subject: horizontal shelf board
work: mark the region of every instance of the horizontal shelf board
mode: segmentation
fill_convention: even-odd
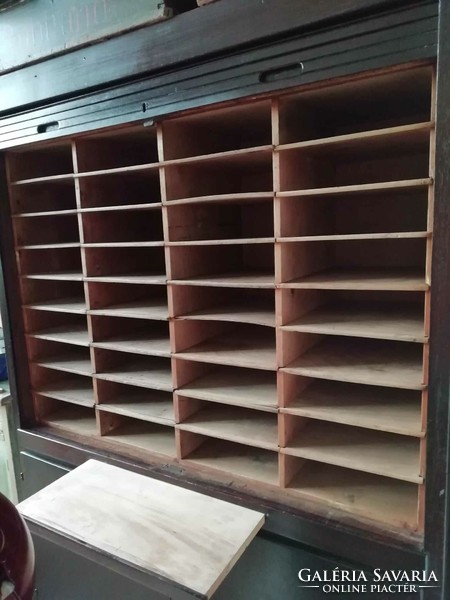
[[[165,284],[167,280],[166,274],[137,273],[131,273],[129,274],[120,274],[104,276],[88,277],[85,278],[86,281],[99,282],[124,283],[139,284]]]
[[[176,247],[179,246],[205,246],[228,245],[239,245],[260,244],[275,243],[275,237],[265,237],[263,238],[246,238],[224,239],[195,240],[168,242],[167,245]]]
[[[140,247],[164,247],[164,241],[130,241],[128,242],[107,242],[85,243],[81,244],[81,248],[124,248],[133,247],[131,248]]]
[[[177,285],[199,285],[215,287],[230,287],[275,289],[275,279],[274,274],[255,272],[238,272],[236,273],[213,274],[202,276],[192,277],[188,279],[178,280],[170,280],[169,283]]]
[[[161,163],[162,166],[167,166],[188,165],[193,163],[216,162],[244,162],[247,160],[251,161],[264,156],[270,156],[274,147],[273,145],[264,145],[262,146],[252,147],[248,148],[218,152],[214,153],[167,160]]]
[[[220,364],[233,366],[238,365],[242,367],[270,370],[277,370],[274,333],[261,332],[248,334],[244,331],[235,330],[229,333],[215,337],[174,355],[179,358],[215,364]]]
[[[127,303],[124,303],[106,307],[99,309],[93,309],[88,311],[88,314],[94,315],[117,316],[135,318],[161,320],[168,320],[168,308],[167,301],[148,299],[150,300],[139,300]]]
[[[223,203],[256,201],[267,200],[272,200],[274,197],[274,192],[270,191],[266,192],[248,192],[240,193],[220,194],[200,196],[167,201],[163,204],[176,205],[200,203]]]
[[[402,291],[426,291],[429,287],[425,281],[425,276],[423,271],[419,269],[371,269],[331,269],[293,280],[280,284],[280,287],[289,288],[314,289],[371,290]]]
[[[92,375],[93,371],[93,367],[89,358],[87,358],[76,352],[65,352],[60,355],[36,360],[34,363],[39,366],[56,370],[83,375]]]
[[[82,314],[86,313],[87,309],[85,299],[76,297],[72,298],[58,299],[25,305],[24,308],[36,310],[41,310],[55,312]]]
[[[349,304],[339,306],[327,306],[319,308],[282,327],[286,331],[290,331],[370,338],[424,343],[426,339],[424,333],[424,310],[420,307],[408,307],[403,304],[399,306],[382,303],[374,305]]]
[[[82,326],[60,326],[62,327],[57,327],[43,331],[27,334],[27,336],[39,339],[53,341],[64,342],[62,343],[84,346],[88,347],[90,342],[88,330]]]
[[[323,380],[319,380],[312,383],[293,400],[289,406],[279,409],[283,413],[371,429],[423,438],[421,423],[421,393],[417,391],[401,390],[343,383],[339,384]]]
[[[414,344],[406,344],[398,342],[363,340],[333,339],[327,339],[311,349],[283,369],[287,372],[316,378],[355,383],[398,388],[419,390],[424,388],[423,377],[422,348]]]
[[[83,382],[78,379],[74,379],[67,377],[60,381],[52,383],[38,389],[33,390],[35,394],[66,402],[72,403],[83,406],[93,407],[95,403],[92,384],[92,379],[86,377],[86,382]]]
[[[150,338],[144,334],[135,333],[131,333],[118,336],[114,336],[107,340],[99,341],[95,341],[91,344],[93,347],[109,349],[138,354],[170,357],[170,341],[168,335],[155,334]]]
[[[151,171],[159,168],[160,163],[149,163],[145,164],[127,166],[111,168],[92,171],[86,171],[74,174],[74,177],[78,179],[84,179],[92,177],[106,176],[111,175],[116,175],[140,172]]]
[[[78,209],[75,208],[73,209],[42,211],[26,212],[13,214],[10,216],[14,219],[18,219],[34,217],[60,216],[63,215],[75,215],[78,213]]]
[[[45,272],[41,273],[27,274],[21,275],[22,278],[27,279],[53,280],[74,281],[83,281],[83,276],[82,272],[76,271],[61,271],[59,272],[53,272],[47,273]]]
[[[78,406],[73,406],[67,405],[49,414],[39,418],[40,422],[62,431],[79,435],[94,436],[98,435],[94,409],[82,408]]]
[[[358,428],[321,421],[310,421],[302,428],[298,432],[294,440],[290,441],[287,447],[282,449],[282,452],[299,457],[402,480],[417,484],[422,483],[422,478],[419,474],[420,468],[420,441],[412,437]]]
[[[229,370],[218,370],[198,378],[190,383],[179,388],[178,393],[186,397],[226,404],[273,412],[277,412],[277,389],[275,375],[264,371],[253,371],[246,369],[234,368]]]
[[[169,391],[173,390],[170,361],[167,361],[167,366],[162,366],[159,362],[153,365],[150,360],[144,361],[137,359],[115,368],[112,372],[103,371],[94,375],[95,378],[157,390]]]
[[[176,457],[175,434],[173,428],[136,420],[135,421],[123,424],[109,433],[105,437],[114,441],[114,443],[166,456]]]
[[[70,173],[68,174],[62,174],[46,176],[41,177],[18,180],[11,183],[12,186],[30,185],[34,184],[49,183],[53,183],[74,182],[75,173]]]
[[[140,420],[174,426],[174,412],[172,395],[170,395],[168,400],[162,393],[146,392],[141,391],[136,393],[124,393],[123,396],[114,397],[110,401],[97,405],[98,409],[104,411],[135,418]]]
[[[236,302],[221,306],[208,309],[204,309],[195,311],[186,315],[177,316],[177,319],[213,320],[218,321],[237,322],[275,327],[275,309],[269,305],[253,301],[240,303]]]
[[[418,489],[416,485],[393,479],[325,464],[320,464],[308,461],[304,464],[287,489],[293,493],[311,500],[323,502],[332,507],[387,523],[397,527],[417,530]]]
[[[419,179],[388,181],[375,183],[359,184],[343,186],[337,186],[322,188],[313,188],[297,190],[288,190],[276,192],[276,196],[282,197],[325,196],[332,196],[356,193],[360,194],[381,192],[384,191],[395,191],[403,189],[415,189],[427,187],[431,185],[433,181],[431,178],[417,178]]]
[[[161,209],[163,203],[159,202],[153,203],[130,204],[116,205],[103,206],[95,207],[90,207],[82,208],[78,211],[81,213],[88,213],[126,211],[137,211],[144,210],[142,211]]]
[[[77,248],[81,247],[79,240],[78,242],[46,244],[39,244],[27,245],[17,246],[17,250],[40,250],[51,249],[55,250],[60,249]]]
[[[387,143],[391,146],[397,143],[404,145],[429,139],[431,131],[434,126],[434,122],[424,122],[353,133],[286,144],[280,145],[274,149],[281,152],[293,149],[314,149],[318,150],[322,149],[327,150],[331,148],[347,150],[350,149],[356,149],[361,147],[374,148],[383,147]]]
[[[198,448],[187,457],[184,462],[189,462],[200,467],[204,467],[227,472],[231,474],[268,484],[274,486],[278,486],[278,460],[277,453],[263,449],[259,449],[226,441],[213,439],[208,439]]]
[[[185,430],[247,445],[278,451],[278,440],[277,419],[276,415],[265,412],[253,412],[247,415],[243,410],[235,407],[214,405],[202,407],[198,412],[179,424],[179,428]]]
[[[334,241],[357,240],[400,239],[419,239],[431,237],[431,232],[421,231],[419,232],[402,232],[380,233],[348,234],[323,235],[277,238],[278,242],[286,243],[293,242]]]

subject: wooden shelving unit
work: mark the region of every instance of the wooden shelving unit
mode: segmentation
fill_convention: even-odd
[[[424,497],[433,200],[435,85],[432,67],[413,67],[283,93],[276,97],[190,111],[160,120],[156,126],[140,125],[90,133],[54,144],[14,150],[7,155],[11,212],[36,421],[59,432],[142,460],[177,461],[194,471],[232,486],[236,482],[296,506],[311,500],[316,507],[332,507],[395,528],[421,531]]]

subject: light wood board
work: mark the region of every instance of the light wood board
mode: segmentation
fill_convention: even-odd
[[[159,299],[149,299],[147,300],[140,300],[109,306],[102,308],[89,310],[87,314],[96,315],[115,316],[135,318],[162,320],[167,320],[168,316],[168,308],[167,303]]]

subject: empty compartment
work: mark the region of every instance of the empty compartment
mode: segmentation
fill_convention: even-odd
[[[48,426],[65,434],[80,436],[87,436],[91,437],[97,435],[97,427],[94,408],[72,404],[62,401],[37,395],[34,398],[35,411],[38,422],[42,425]]]
[[[259,289],[219,288],[211,288],[206,291],[203,286],[185,286],[171,285],[169,289],[172,311],[172,316],[185,319],[227,321],[263,325],[275,327],[275,295],[274,290]]]
[[[165,167],[165,184],[167,200],[172,200],[232,194],[267,192],[273,190],[272,167],[272,150],[268,149],[249,152],[182,164],[170,165]]]
[[[278,438],[277,415],[263,411],[254,411],[250,409],[228,405],[223,405],[186,397],[176,392],[175,399],[176,418],[180,429],[248,445],[271,450],[278,450]]]
[[[416,530],[418,526],[418,514],[419,486],[415,484],[345,468],[286,455],[281,455],[282,470],[285,474],[287,482],[287,492],[295,496],[307,498],[316,503],[320,502],[334,509],[340,509],[363,518],[377,521],[397,527]]]
[[[27,341],[28,355],[31,362],[45,368],[60,371],[82,375],[91,375],[93,372],[93,366],[91,362],[90,353],[88,348],[80,347],[57,342],[28,337]]]
[[[135,283],[139,284],[154,283],[162,284],[166,282],[164,248],[160,247],[150,248],[86,248],[86,259],[87,277],[100,281],[107,281],[121,283]]]
[[[28,335],[34,338],[55,341],[60,341],[69,344],[84,346],[89,346],[89,336],[86,316],[77,314],[46,311],[30,309],[24,309],[24,315],[25,329]]]
[[[337,237],[354,236],[385,236],[398,237],[409,232],[427,232],[428,191],[426,187],[422,189],[409,191],[399,190],[384,191],[368,194],[355,193],[351,195],[329,196],[321,198],[307,197],[284,197],[278,199],[280,215],[280,229],[277,237],[288,238],[311,238],[320,239],[325,236]]]
[[[273,219],[273,202],[269,199],[261,201],[256,200],[249,202],[220,202],[172,205],[167,208],[168,231],[169,240],[173,242],[214,240],[218,243],[236,239],[274,238]]]
[[[379,340],[360,339],[336,336],[330,337],[283,331],[281,335],[280,360],[286,372],[298,375],[330,380],[371,385],[420,390],[426,386],[423,369],[423,348],[420,344]]]
[[[159,172],[157,168],[153,170],[103,175],[84,177],[80,178],[80,187],[81,209],[89,209],[159,203],[161,202],[161,198],[159,178]]]
[[[32,364],[30,370],[32,389],[35,396],[50,398],[61,401],[84,406],[93,407],[95,403],[94,396],[92,378],[89,376],[85,376],[77,374],[71,374],[39,366]]]
[[[421,483],[422,479],[420,475],[420,440],[414,437],[372,430],[285,414],[282,418],[281,424],[283,443],[283,452],[295,456],[393,478],[415,483]]]
[[[84,314],[86,311],[86,304],[83,285],[82,281],[59,281],[33,280],[23,279],[21,283],[22,299],[25,306],[36,310],[40,310],[58,312]]]
[[[280,267],[278,273],[279,281],[293,287],[308,289],[336,289],[406,291],[425,291],[428,287],[425,278],[426,239],[382,239],[380,240],[361,240],[281,243],[279,247]]]
[[[70,142],[37,147],[28,148],[17,151],[10,151],[8,154],[8,165],[10,181],[12,182],[50,176],[60,175],[73,173],[72,150]]]
[[[141,125],[137,127],[125,129],[113,129],[100,133],[96,133],[80,138],[76,141],[76,147],[79,172],[85,172],[111,169],[130,166],[154,163],[158,161],[157,152],[156,127],[146,127]]]
[[[114,442],[115,447],[127,448],[172,457],[176,457],[175,435],[173,427],[168,426],[157,423],[152,423],[101,410],[97,410],[101,435]]]
[[[177,435],[181,458],[202,469],[214,469],[226,474],[233,478],[237,476],[274,486],[278,485],[278,459],[277,452],[219,439],[187,431],[177,429]]]
[[[93,346],[103,348],[138,354],[157,356],[170,356],[169,326],[167,322],[159,321],[148,321],[132,320],[126,318],[103,316],[91,316],[93,340]]]
[[[258,288],[274,288],[274,244],[262,243],[260,244],[239,244],[223,246],[213,246],[201,247],[193,246],[171,247],[169,252],[170,270],[169,279],[174,281],[181,280],[186,283],[216,286]]]
[[[112,244],[117,243],[119,244],[153,242],[163,242],[163,231],[161,210],[148,210],[143,211],[123,211],[105,212],[83,213],[83,218],[84,243],[89,244]]]
[[[287,331],[379,339],[395,340],[423,343],[427,340],[424,320],[425,314],[424,293],[416,292],[363,291],[291,289],[285,288],[277,291],[282,330]]]
[[[431,67],[386,74],[328,86],[309,91],[302,91],[282,98],[280,104],[280,143],[284,144],[330,137],[421,122],[430,121],[431,101],[432,73]]]
[[[162,123],[164,160],[174,159],[266,145],[271,144],[271,101],[254,102],[251,106],[242,105],[205,111],[195,114],[187,115],[166,120]]]
[[[51,213],[69,211],[75,213],[77,208],[74,181],[69,179],[50,182],[37,183],[32,186],[10,186],[10,198],[11,212],[16,215],[23,214],[28,214],[38,216],[44,216],[47,212]],[[41,226],[39,221],[35,223],[36,228]]]
[[[173,350],[179,358],[215,364],[234,365],[256,369],[273,370],[277,368],[275,341],[275,333],[273,329],[261,326],[244,324],[234,325],[227,323],[184,320],[171,321],[172,333],[171,338],[173,346]]]
[[[407,390],[322,380],[296,375],[281,371],[280,376],[281,406],[280,411],[287,414],[321,420],[416,437],[423,437],[421,413],[421,391]]]
[[[156,390],[147,390],[142,388],[99,379],[96,379],[94,383],[98,401],[98,409],[146,421],[174,426],[174,415],[173,396],[171,392]]]
[[[21,275],[29,278],[51,280],[81,281],[83,277],[81,259],[81,252],[79,247],[74,248],[67,248],[31,250],[24,249],[16,250],[17,257]]]
[[[120,383],[157,390],[167,391],[171,392],[173,388],[171,370],[171,363],[169,358],[140,356],[136,356],[132,354],[105,349],[98,348],[94,348],[94,361],[96,370],[95,378]]]
[[[78,245],[80,242],[77,215],[62,215],[42,216],[37,221],[35,217],[24,217],[20,219],[16,219],[14,223],[15,241],[17,247],[25,246],[27,247],[53,245]]]
[[[137,286],[128,284],[112,283],[99,283],[91,281],[87,284],[88,288],[90,310],[89,313],[93,315],[103,315],[143,319],[168,320],[168,309],[167,292],[165,286],[157,285],[141,285]]]

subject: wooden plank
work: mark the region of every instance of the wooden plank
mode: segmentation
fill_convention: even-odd
[[[306,417],[338,423],[399,434],[420,437],[424,435],[421,424],[421,401],[420,392],[400,390],[359,385],[324,381],[314,381],[296,396],[286,407],[279,408],[282,413]]]
[[[267,412],[253,411],[246,409],[209,403],[205,403],[198,412],[183,421],[177,426],[181,429],[243,444],[273,450],[278,450],[277,417]]]
[[[168,242],[167,245],[175,247],[186,246],[219,246],[241,244],[250,245],[248,244],[275,243],[275,237],[248,238],[242,237],[241,238],[229,239],[214,239],[198,240],[180,241]]]
[[[86,303],[84,297],[72,297],[74,298],[55,299],[53,300],[37,302],[32,304],[25,305],[24,308],[57,312],[80,314],[86,313]]]
[[[176,457],[175,435],[173,427],[134,419],[129,419],[123,416],[124,422],[103,435],[111,438],[118,447],[122,446],[129,447],[169,457]],[[105,411],[99,411],[100,421],[114,415]]]
[[[97,429],[95,417],[93,409],[89,409],[81,406],[66,404],[66,405],[39,417],[39,422],[50,426],[55,429],[64,433],[72,433],[84,436],[97,436]]]
[[[276,192],[276,196],[283,197],[289,197],[332,196],[338,196],[342,194],[351,194],[355,193],[359,194],[374,193],[404,189],[411,189],[427,187],[432,184],[432,179],[428,178],[419,178],[417,179],[401,180],[362,184],[305,189],[297,190],[282,191]]]
[[[150,391],[146,392],[140,391],[135,391],[128,387],[127,389],[112,398],[97,406],[98,410],[107,411],[117,414],[155,423],[159,423],[165,425],[175,425],[174,412],[172,395],[164,392],[156,392]]]
[[[26,279],[33,279],[52,280],[83,281],[83,273],[79,271],[74,270],[70,271],[68,270],[66,271],[51,272],[33,273],[29,274],[21,275],[21,278]]]
[[[15,247],[19,250],[38,250],[53,249],[53,250],[69,248],[80,248],[80,242],[69,242],[67,243],[51,243],[35,244],[19,245]]]
[[[317,461],[411,482],[412,483],[422,483],[422,478],[419,474],[419,440],[409,436],[401,436],[394,434],[357,428],[328,422],[312,420],[305,425],[281,452]]]
[[[48,340],[83,346],[89,346],[90,339],[87,327],[80,325],[68,325],[53,328],[43,331],[34,332],[26,335],[37,339]]]
[[[96,277],[90,276],[84,278],[86,281],[99,282],[124,283],[137,284],[166,284],[166,275],[163,273],[149,273],[139,273],[119,274],[100,276]]]
[[[275,194],[271,191],[261,192],[246,192],[222,194],[212,194],[200,196],[194,196],[187,198],[173,200],[169,200],[168,204],[173,205],[177,205],[201,203],[213,203],[253,201],[257,202],[263,199],[272,199]]]
[[[177,158],[163,161],[161,166],[172,166],[188,164],[194,164],[208,162],[214,162],[218,161],[226,163],[234,163],[239,164],[244,163],[259,163],[272,154],[273,147],[270,143],[262,146],[252,147],[216,152],[208,154],[189,156],[181,158]]]
[[[94,407],[94,402],[92,380],[86,377],[84,382],[81,377],[77,378],[64,377],[64,379],[47,384],[34,390],[35,394],[62,401],[89,407]]]
[[[90,310],[87,313],[91,315],[124,317],[133,318],[163,320],[167,320],[168,316],[168,309],[167,302],[158,298],[154,299],[151,298],[143,300],[139,300],[108,306],[102,308]]]
[[[293,242],[334,241],[357,240],[371,240],[394,239],[425,239],[431,237],[431,232],[421,231],[416,232],[400,232],[378,233],[346,234],[314,235],[291,237],[280,237],[277,241],[286,243]]]
[[[290,373],[324,379],[354,383],[419,390],[424,389],[422,363],[422,349],[416,345],[412,345],[400,342],[390,342],[362,340],[332,339],[318,344],[288,365],[284,370]]]
[[[157,247],[164,247],[164,241],[130,241],[126,242],[92,242],[80,244],[82,248],[134,248]]]
[[[128,334],[124,334],[111,337],[102,341],[96,341],[92,343],[92,347],[109,349],[138,354],[154,356],[170,356],[170,341],[167,334],[156,332],[151,336],[146,333],[137,333],[131,332]]]
[[[106,554],[111,555],[146,572],[169,580],[198,597],[210,598],[264,523],[263,514],[151,478],[91,460],[20,504],[19,510],[25,518]]]
[[[273,273],[263,273],[259,271],[255,272],[247,271],[240,271],[235,273],[224,273],[193,277],[181,280],[170,280],[170,284],[187,285],[199,285],[217,287],[261,288],[266,289],[275,289],[275,279]]]
[[[283,330],[290,331],[371,338],[376,339],[396,340],[425,343],[423,311],[421,307],[409,307],[402,304],[398,306],[381,303],[377,305],[369,305],[349,303],[344,305],[321,307],[306,314],[282,327]]]
[[[156,209],[160,209],[162,207],[162,203],[158,202],[152,203],[129,204],[125,204],[114,206],[104,206],[88,207],[80,208],[79,211],[82,214],[86,214],[104,212],[127,211],[144,211]]]
[[[225,305],[194,311],[188,314],[178,316],[177,318],[183,319],[210,320],[237,322],[275,327],[275,318],[274,307],[269,303],[259,302],[252,297],[252,303],[235,301]]]
[[[107,370],[102,370],[94,375],[95,378],[142,387],[159,390],[172,391],[172,382],[170,362],[165,359],[154,359],[128,358],[115,367]]]
[[[93,367],[89,355],[82,353],[73,351],[69,352],[64,351],[62,354],[45,357],[36,359],[34,362],[38,366],[81,375],[91,375],[93,372]]]

